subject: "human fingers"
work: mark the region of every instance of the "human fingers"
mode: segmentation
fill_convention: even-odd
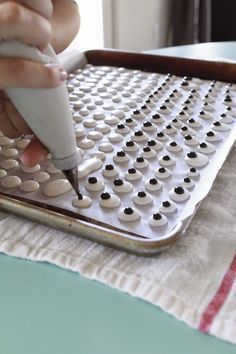
[[[51,65],[47,66],[39,63],[27,60],[19,59],[12,59],[0,58],[0,89],[3,89],[11,87],[39,88],[51,88],[56,87],[66,80],[67,74],[63,68],[58,65]]]
[[[44,145],[40,142],[36,136],[34,136],[31,141],[27,146],[22,153],[20,157],[21,162],[25,165],[29,167],[35,166],[36,164],[45,159],[48,154],[48,151]]]
[[[11,0],[18,3],[38,13],[44,17],[48,19],[52,16],[53,10],[52,2],[49,0],[31,1],[33,0]],[[9,0],[0,0],[0,4],[3,3],[9,2]]]
[[[40,48],[44,48],[50,42],[51,36],[51,26],[49,21],[45,18],[34,11],[20,4],[13,1],[9,1],[0,3],[0,38],[3,40],[18,40],[27,44],[35,46]]]

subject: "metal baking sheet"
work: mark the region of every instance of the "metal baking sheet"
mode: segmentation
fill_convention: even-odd
[[[126,250],[138,254],[149,255],[160,252],[166,247],[178,239],[184,232],[195,213],[198,206],[208,193],[235,140],[236,128],[233,122],[225,136],[219,150],[215,154],[209,155],[209,164],[201,171],[201,181],[196,183],[190,199],[184,207],[180,207],[178,211],[179,215],[177,222],[169,223],[169,229],[162,233],[153,231],[146,236],[147,225],[143,223],[140,233],[140,225],[134,225],[125,227],[121,224],[116,222],[109,225],[109,218],[106,218],[106,213],[101,212],[100,217],[93,219],[94,211],[99,209],[96,205],[88,213],[86,210],[80,213],[74,209],[68,203],[65,209],[66,197],[59,198],[56,202],[52,202],[46,198],[35,198],[35,195],[28,196],[18,190],[7,193],[1,189],[1,194],[0,201],[2,209],[12,212],[66,231],[72,232],[80,236],[99,242]],[[125,66],[127,60],[127,65],[131,70],[130,55],[132,59],[138,58],[138,70],[140,70],[140,58],[146,70],[148,66],[148,59],[153,62],[153,56],[134,54],[104,51],[85,54],[73,55],[66,58],[67,70],[71,71],[84,66],[86,62],[94,61],[93,65],[97,65],[96,59],[99,65],[107,65],[107,57],[109,57],[109,65],[117,64],[117,59],[121,54],[122,60],[119,65]],[[197,76],[201,76],[204,80],[199,91],[202,95],[211,82],[204,79],[203,73],[198,74],[199,61],[187,60],[186,73]],[[163,69],[163,62],[166,58],[161,57],[158,62],[162,63],[160,71],[179,73],[181,65],[186,64],[186,60],[176,59],[170,69],[168,66]],[[216,115],[215,120],[217,120],[225,107],[221,102],[215,102],[213,115]],[[235,82],[234,64],[225,64],[227,67],[225,71],[227,77],[229,71],[233,74],[230,79]],[[180,164],[178,164],[175,174],[180,179],[185,176],[181,162],[179,158]],[[208,79],[212,79],[212,70],[213,66],[208,61],[208,66],[211,70],[206,71],[206,75]],[[218,83],[220,89],[223,90],[229,85],[225,82]],[[192,116],[200,111],[200,107],[194,106]],[[173,116],[177,115],[179,107],[172,111]],[[153,72],[159,71],[157,67],[154,71],[153,66],[147,70]],[[182,79],[180,76],[178,86]],[[174,186],[178,181],[172,182]],[[232,88],[232,95],[234,96],[234,91]],[[200,133],[200,139],[204,138]],[[108,159],[106,163],[112,162]],[[152,175],[147,175],[148,179]],[[51,163],[47,160],[46,164]],[[188,68],[191,68],[191,74]],[[187,147],[186,151],[191,149]],[[184,158],[184,152],[181,157]],[[186,170],[186,163],[184,166]]]

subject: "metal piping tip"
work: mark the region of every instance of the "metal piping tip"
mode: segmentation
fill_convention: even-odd
[[[62,171],[65,176],[70,183],[73,188],[75,191],[79,199],[81,195],[82,194],[80,194],[78,178],[78,171],[76,166],[75,168],[69,169],[71,170],[66,170]]]

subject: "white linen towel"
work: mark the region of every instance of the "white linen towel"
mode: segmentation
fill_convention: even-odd
[[[195,328],[236,344],[236,308],[235,303],[236,291],[236,150],[234,147],[215,182],[212,190],[199,209],[185,236],[178,242],[162,254],[148,258],[135,256],[111,249],[47,227],[27,221],[21,218],[2,213],[0,223],[0,251],[10,255],[41,262],[46,261],[76,272],[90,279],[95,279],[117,289],[161,307],[165,311]]]

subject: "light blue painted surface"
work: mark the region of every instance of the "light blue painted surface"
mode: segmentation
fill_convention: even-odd
[[[86,280],[79,275],[47,264],[42,264],[25,261],[3,255],[0,255],[0,354],[145,354],[236,354],[236,346],[198,332],[168,315],[159,309],[143,301],[136,299],[93,281]],[[155,50],[157,54],[198,57],[203,55],[209,57],[226,57],[236,60],[236,42],[223,44],[207,44],[196,46],[188,46]]]

